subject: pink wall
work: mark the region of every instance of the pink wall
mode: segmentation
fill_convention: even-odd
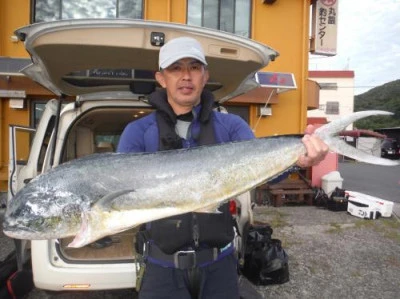
[[[315,187],[321,187],[321,182],[322,184],[321,178],[325,175],[333,171],[337,171],[338,169],[338,154],[333,152],[329,152],[324,160],[317,165],[318,166],[313,166],[311,172],[312,186]]]

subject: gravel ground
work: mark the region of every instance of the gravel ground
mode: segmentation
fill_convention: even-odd
[[[286,206],[281,208],[265,207],[256,207],[255,212],[255,217],[258,221],[270,223],[274,229],[273,237],[283,240],[283,245],[289,256],[290,281],[284,284],[263,287],[259,287],[259,291],[267,298],[391,298],[400,298],[400,220],[395,216],[373,220],[360,219],[343,212],[334,212],[312,206],[302,206],[292,207]]]
[[[3,224],[3,218],[5,211],[5,209],[0,209],[0,230],[1,228],[0,237],[0,261],[2,261],[14,248],[14,246],[12,240],[4,236],[3,231],[2,222]]]

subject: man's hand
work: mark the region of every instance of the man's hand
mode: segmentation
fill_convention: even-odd
[[[317,165],[323,160],[327,154],[329,150],[328,146],[318,137],[312,134],[316,128],[312,125],[308,125],[305,132],[305,136],[302,139],[307,151],[306,155],[301,155],[298,159],[297,166],[304,168]]]

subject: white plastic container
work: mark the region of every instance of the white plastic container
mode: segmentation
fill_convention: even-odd
[[[329,196],[331,195],[331,194],[335,189],[337,187],[341,189],[343,184],[343,179],[338,171],[333,171],[325,175],[321,178],[322,183],[321,186],[325,193]]]

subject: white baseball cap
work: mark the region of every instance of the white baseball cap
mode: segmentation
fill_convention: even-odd
[[[207,64],[203,50],[200,43],[196,39],[188,37],[179,37],[169,41],[161,47],[159,54],[159,68],[164,69],[179,60],[183,58],[193,58],[199,61],[205,65]]]

